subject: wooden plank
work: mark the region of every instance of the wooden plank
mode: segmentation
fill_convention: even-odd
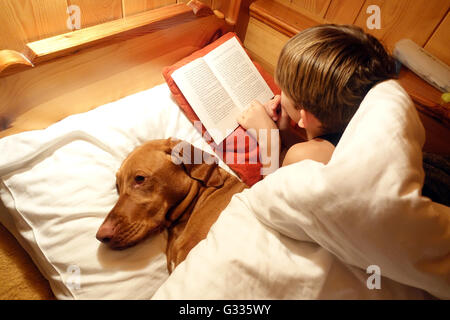
[[[434,55],[445,63],[450,66],[450,52],[449,48],[450,40],[450,12],[448,12],[445,18],[433,34],[429,40],[426,44],[424,48],[432,54]]]
[[[285,6],[288,6],[289,7],[292,2],[291,0],[274,0],[272,1],[277,2]]]
[[[250,18],[244,44],[251,57],[260,64],[267,71],[273,75],[274,73],[278,58],[282,48],[289,39],[289,37],[284,34],[277,31],[266,24],[254,18]]]
[[[34,20],[34,16],[33,16],[28,12],[26,12],[30,10],[23,9],[21,10],[22,14],[18,13],[19,11],[15,6],[20,3],[11,0],[6,0],[4,1],[0,1],[0,27],[1,31],[0,44],[0,49],[8,49],[15,50],[20,52],[25,46],[28,41],[28,36],[26,32],[27,28],[25,24]],[[19,16],[24,16],[28,17],[21,21]]]
[[[277,2],[292,9],[292,10],[296,10],[302,13],[307,12],[316,16],[323,18],[330,4],[331,0],[274,0],[272,1]]]
[[[41,65],[35,68],[0,79],[0,116],[2,123],[10,128],[0,133],[1,137],[26,130],[41,129],[72,114],[87,111],[96,107],[134,93],[148,89],[164,81],[161,71],[164,66],[170,65],[210,42],[213,37],[228,30],[223,20],[212,15],[169,28],[99,48],[92,48]]]
[[[222,11],[223,6],[230,2],[231,1],[221,0],[212,0],[211,4],[211,8],[214,10],[218,10]]]
[[[180,24],[197,19],[191,8],[183,4],[168,6],[134,15],[125,19],[120,19],[83,29],[34,42],[28,44],[27,47],[26,55],[33,64],[38,64],[48,60],[70,54],[76,51],[104,43],[110,44],[112,42],[125,40],[136,36],[161,30]]]
[[[331,0],[293,0],[291,1],[293,9],[300,9],[298,8],[304,9],[319,17],[323,18],[330,4]]]
[[[325,19],[333,23],[342,24],[353,24],[355,21],[365,1],[366,0],[332,0],[325,16]]]
[[[178,3],[177,2],[176,0],[122,0],[123,4],[123,6],[124,16],[128,16],[136,14],[142,12],[155,9],[166,6],[174,4]]]
[[[234,26],[234,31],[242,41],[244,41],[246,36],[247,28],[249,23],[250,15],[250,5],[256,0],[239,0],[239,11],[237,14],[237,21],[235,25]]]
[[[81,28],[85,28],[91,26],[118,19],[122,17],[122,0],[94,0],[96,1],[88,0],[67,0],[69,6],[72,5],[76,5],[80,7],[81,13]]]
[[[56,0],[51,2],[44,0],[31,0],[30,3],[32,9],[35,22],[34,25],[28,25],[29,29],[26,31],[28,35],[27,41],[32,41],[36,39],[42,39],[64,32],[68,31],[66,22],[68,17],[67,10],[67,2],[64,0]]]
[[[408,93],[417,105],[419,110],[436,119],[446,126],[450,127],[450,103],[444,103],[441,99],[442,93],[405,67],[402,67],[398,80]]]
[[[250,16],[255,18],[289,37],[290,37],[305,29],[321,23],[325,23],[327,22],[323,19],[305,11],[300,12],[291,8],[269,0],[258,0],[250,5]]]
[[[386,45],[389,50],[392,50],[398,40],[404,38],[408,38],[416,42],[418,45],[423,46],[429,38],[441,20],[442,20],[450,6],[450,1],[446,0],[415,0],[413,6],[410,0],[398,0],[394,1],[380,0],[366,0],[358,17],[355,24],[361,27],[366,31],[374,35]],[[367,21],[370,15],[366,12],[368,5],[376,5],[380,7],[381,11],[381,29],[368,30]]]
[[[63,33],[68,31],[66,23],[68,17],[67,12],[67,4],[66,0],[55,0],[50,2],[46,0],[2,0],[0,3],[0,28],[1,32],[0,43],[0,49],[6,49],[15,50],[21,52],[24,48],[26,43],[58,34]]]

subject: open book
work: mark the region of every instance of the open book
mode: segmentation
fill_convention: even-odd
[[[193,61],[173,72],[172,77],[183,94],[216,144],[219,144],[239,126],[236,119],[239,114],[248,107],[254,99],[264,103],[273,97],[273,93],[236,38],[234,36],[204,56]]]

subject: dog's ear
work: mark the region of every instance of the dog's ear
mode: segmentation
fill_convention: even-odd
[[[203,182],[206,186],[210,187],[214,187],[218,188],[222,186],[224,182],[217,163],[209,164],[203,163],[201,164],[185,164],[186,171],[192,178]]]
[[[223,185],[224,181],[218,166],[218,158],[195,147],[186,141],[169,138],[168,141],[170,148],[171,158],[174,163],[183,165],[188,175],[194,179],[202,182],[205,186],[218,188]]]

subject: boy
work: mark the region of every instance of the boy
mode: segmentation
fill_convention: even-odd
[[[330,160],[335,147],[346,127],[368,91],[377,83],[395,77],[395,63],[378,40],[357,27],[349,25],[321,25],[304,30],[290,39],[281,51],[276,70],[275,79],[282,91],[281,96],[276,96],[264,105],[255,100],[237,119],[242,128],[255,130],[260,149],[264,150],[269,158],[280,157],[280,142],[274,149],[274,154],[270,154],[272,149],[270,143],[271,139],[261,139],[260,130],[267,130],[269,138],[271,129],[279,129],[281,141],[287,152],[280,160],[283,166],[307,159],[318,161],[326,164]],[[306,131],[306,142],[295,135],[289,123],[291,119]],[[264,164],[265,168],[271,164]]]

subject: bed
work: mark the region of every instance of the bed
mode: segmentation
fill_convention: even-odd
[[[420,196],[423,173],[420,161],[425,132],[413,103],[396,81],[377,87],[344,135],[330,166],[323,167],[308,161],[280,170],[233,199],[208,236],[169,277],[166,270],[164,252],[166,235],[162,233],[133,248],[121,252],[107,250],[95,238],[95,231],[116,200],[114,174],[124,157],[136,146],[148,140],[177,136],[210,153],[214,152],[179,108],[161,74],[162,69],[210,43],[234,27],[240,8],[230,7],[223,17],[194,2],[156,10],[142,22],[132,21],[121,30],[103,34],[96,40],[84,41],[85,35],[98,29],[86,29],[67,47],[61,47],[59,38],[51,38],[45,44],[52,44],[50,53],[39,51],[39,43],[28,46],[34,53],[33,67],[13,54],[2,74],[2,127],[0,174],[2,180],[0,218],[1,223],[0,298],[7,299],[367,299],[401,299],[450,298],[449,257],[450,209]],[[364,135],[378,143],[387,138],[365,121],[370,105],[379,100],[386,101],[385,110],[393,110],[394,126],[387,125],[382,112],[376,113],[384,132],[391,130],[397,133],[391,143],[380,144],[392,158],[376,167],[356,173],[357,164],[349,160],[349,151],[363,152],[360,161],[368,161],[378,155],[361,142]],[[272,188],[277,185],[297,185],[292,177],[306,177],[299,187],[316,186],[304,192],[303,197]],[[382,290],[370,289],[367,283],[371,264],[381,268]],[[271,202],[263,204],[267,193],[275,195]],[[350,170],[354,173],[353,179],[343,179]],[[232,174],[232,170],[221,160],[220,165]],[[360,192],[355,199],[354,189],[358,187]]]

